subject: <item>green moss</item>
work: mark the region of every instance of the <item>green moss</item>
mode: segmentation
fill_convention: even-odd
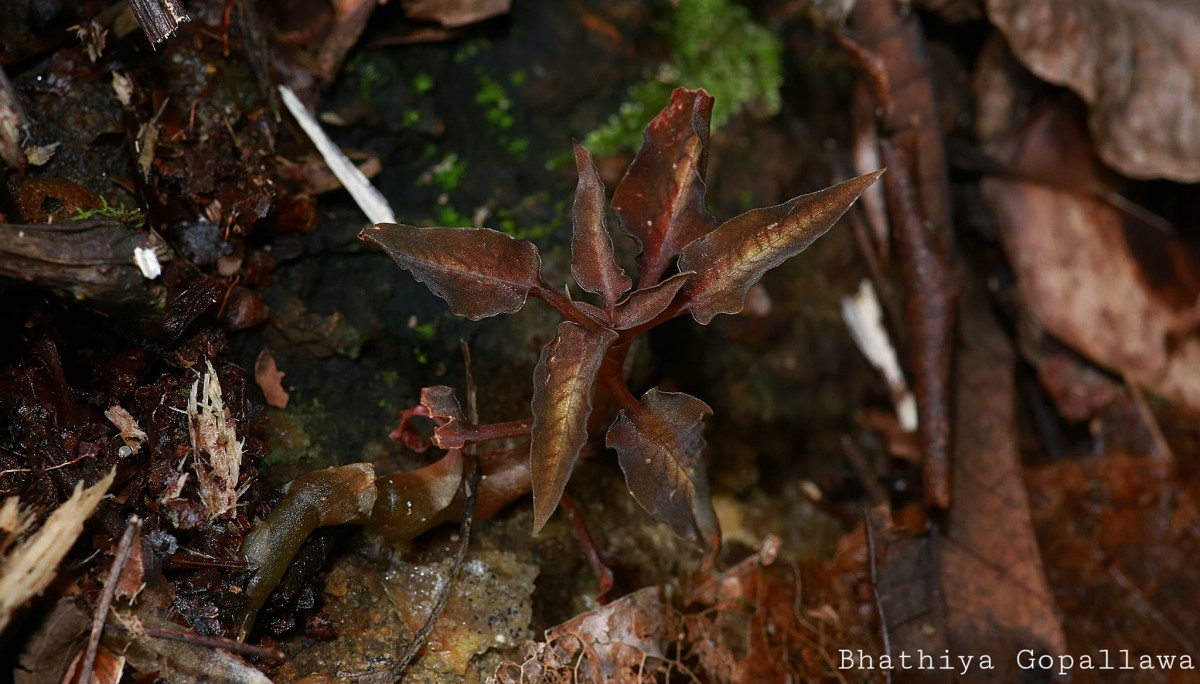
[[[460,227],[471,226],[472,222],[470,217],[460,213],[456,208],[448,204],[443,205],[438,205],[434,210],[434,216],[435,222],[438,226],[449,227]]]
[[[389,389],[394,389],[399,381],[399,372],[392,370],[385,370],[380,373],[380,378],[387,387]]]
[[[422,95],[431,92],[434,86],[434,80],[431,75],[422,72],[413,77],[412,86],[417,94]]]
[[[99,217],[115,219],[132,228],[139,229],[144,226],[144,217],[139,208],[127,208],[123,202],[117,205],[109,205],[105,198],[101,197],[102,207],[95,209],[78,209],[72,219],[76,221],[85,220]]]
[[[365,53],[358,53],[345,66],[346,74],[357,81],[359,97],[365,102],[373,102],[376,98],[376,94],[379,86],[387,81],[389,76],[389,69],[384,63]]]
[[[448,192],[457,189],[466,171],[466,161],[462,159],[455,153],[449,153],[437,164],[431,170],[434,184],[441,189]]]
[[[331,418],[323,405],[316,399],[306,405],[292,402],[287,410],[268,409],[268,420],[271,432],[270,440],[271,452],[263,460],[264,465],[271,467],[302,464],[307,468],[323,468],[333,464],[324,445],[315,435],[326,434],[326,429]]]
[[[513,100],[500,81],[485,73],[479,72],[480,86],[474,97],[474,102],[484,108],[483,115],[488,127],[489,134],[508,154],[520,160],[525,157],[531,142],[525,137],[514,137],[511,132],[517,122],[513,112]],[[526,73],[519,70],[509,74],[509,81],[514,87],[519,87],[527,81]]]
[[[620,149],[640,147],[644,125],[669,99],[671,91],[677,87],[705,88],[715,99],[712,121],[713,129],[719,128],[751,102],[758,102],[769,115],[777,113],[781,105],[779,90],[782,84],[781,43],[770,31],[753,22],[748,9],[727,0],[681,0],[677,8],[670,10],[660,28],[670,47],[670,56],[656,71],[630,89],[630,98],[603,126],[586,137],[585,144],[594,154],[610,154]]]

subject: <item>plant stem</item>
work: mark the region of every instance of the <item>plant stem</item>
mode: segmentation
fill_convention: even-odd
[[[530,290],[530,294],[546,303],[556,310],[567,320],[590,329],[597,327],[597,323],[589,318],[573,306],[571,299],[561,292],[554,289],[541,280],[536,287]]]
[[[532,418],[506,422],[481,425],[473,425],[469,428],[464,430],[463,437],[467,443],[476,443],[504,439],[510,439],[529,436],[533,423]]]

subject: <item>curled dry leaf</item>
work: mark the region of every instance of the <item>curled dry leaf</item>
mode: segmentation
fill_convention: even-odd
[[[1183,182],[1200,181],[1200,111],[1196,106],[1196,93],[1200,88],[1200,42],[1194,38],[1200,31],[1200,5],[1191,0],[988,0],[987,9],[991,20],[1001,29],[1017,57],[1034,72],[1048,81],[1071,88],[1090,105],[1090,127],[1103,160],[1128,176],[1139,178],[1163,177]]]
[[[401,224],[378,224],[361,232],[359,238],[384,249],[402,269],[410,271],[417,280],[426,284],[434,294],[446,300],[454,313],[475,320],[503,313],[514,313],[522,308],[530,291],[540,283],[540,255],[532,243],[487,228],[422,228]]]
[[[573,210],[574,225],[572,244],[572,273],[580,287],[589,292],[601,295],[606,308],[610,309],[622,295],[632,286],[632,282],[616,262],[612,240],[607,228],[605,191],[589,152],[575,141],[574,150],[579,180]]]
[[[534,392],[531,404],[533,416],[531,455],[532,489],[535,516],[534,533],[540,531],[556,508],[568,479],[587,439],[587,421],[591,412],[593,387],[605,354],[617,337],[615,332],[605,329],[590,329],[565,321],[558,326],[554,339],[543,349],[534,374]]]
[[[768,271],[804,250],[831,228],[865,189],[883,175],[881,169],[814,193],[800,196],[780,205],[749,211],[728,221],[684,248],[679,260],[679,270],[696,272],[684,288],[689,310],[697,322],[707,324],[718,313],[737,313],[742,310],[748,290]]]
[[[662,392],[655,388],[645,392],[637,409],[622,409],[607,435],[606,444],[617,452],[630,492],[642,507],[656,519],[668,525],[679,535],[714,555],[720,544],[720,531],[709,493],[707,476],[702,457],[705,441],[703,437],[703,420],[712,410],[702,401],[684,393]]]
[[[447,449],[461,448],[465,443],[461,430],[466,423],[460,404],[455,396],[453,388],[446,386],[434,386],[421,389],[421,405],[427,409],[429,417],[439,423],[432,442],[440,448]]]
[[[674,91],[669,105],[646,127],[643,146],[614,192],[612,207],[622,232],[634,238],[640,246],[640,285],[644,287],[655,283],[683,247],[712,230],[717,223],[705,206],[705,176],[707,164],[707,150],[713,98],[702,90],[680,89]]]

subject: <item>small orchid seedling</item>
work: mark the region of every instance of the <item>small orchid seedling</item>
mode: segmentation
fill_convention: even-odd
[[[361,522],[402,541],[460,515],[461,449],[487,441],[527,437],[529,442],[480,459],[485,476],[479,483],[480,518],[531,491],[536,535],[556,510],[575,465],[592,435],[604,429],[604,444],[615,451],[631,496],[651,515],[703,551],[709,563],[720,548],[720,531],[710,497],[703,457],[703,422],[712,409],[696,396],[652,388],[636,398],[625,382],[624,367],[633,341],[651,329],[685,313],[704,326],[719,314],[741,312],[748,291],[766,272],[802,251],[828,231],[882,170],[771,207],[755,209],[719,224],[705,207],[705,186],[712,99],[704,90],[676,89],[668,106],[646,127],[643,146],[614,192],[611,205],[620,233],[637,242],[637,285],[618,263],[608,227],[605,190],[587,149],[573,145],[579,178],[573,210],[572,273],[579,288],[596,296],[597,305],[576,299],[545,282],[536,245],[487,228],[427,228],[383,223],[364,230],[359,238],[384,250],[403,268],[449,304],[452,312],[474,320],[520,310],[531,296],[548,304],[564,318],[534,368],[530,420],[478,425],[465,418],[450,387],[430,387],[422,391],[421,405],[407,414],[431,417],[437,425],[431,443],[448,451],[442,461],[410,473],[374,480],[362,473],[347,478],[346,490],[361,497],[357,506],[342,506],[329,497],[336,486],[314,482],[292,490],[276,510],[246,539],[247,562],[259,571],[247,590],[253,611],[261,606],[299,544],[316,525]],[[404,422],[394,435],[416,446],[418,441]],[[271,536],[288,539],[286,544],[267,543]],[[321,497],[302,494],[320,489]],[[329,516],[323,510],[345,508]]]

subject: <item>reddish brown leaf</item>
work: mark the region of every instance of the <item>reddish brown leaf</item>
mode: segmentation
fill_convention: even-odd
[[[454,393],[454,389],[447,386],[432,386],[421,389],[421,404],[429,411],[429,417],[438,423],[433,439],[435,445],[443,449],[454,449],[464,447],[465,441],[463,431],[471,426],[463,415],[461,407]]]
[[[278,370],[275,360],[269,349],[265,347],[260,352],[255,363],[255,380],[262,391],[268,405],[278,408],[287,408],[290,397],[280,382],[286,373]]]
[[[674,300],[676,295],[692,275],[691,271],[677,274],[666,280],[652,287],[636,290],[617,306],[614,314],[616,330],[626,330],[649,322],[664,311]]]
[[[654,284],[683,247],[712,230],[717,222],[706,209],[704,177],[706,172],[709,128],[713,98],[702,90],[681,89],[675,89],[670,103],[645,129],[643,146],[614,192],[612,207],[622,232],[634,238],[641,247],[639,284],[643,287]]]
[[[699,323],[706,324],[718,313],[737,313],[742,310],[747,292],[764,274],[805,249],[832,227],[864,190],[883,174],[880,170],[807,195],[803,195],[776,206],[752,210],[734,218],[684,248],[679,260],[679,271],[696,271],[683,290],[688,308]]]
[[[606,309],[610,309],[623,294],[632,286],[632,282],[616,262],[611,237],[607,228],[605,190],[588,151],[575,141],[574,150],[579,179],[573,210],[574,225],[572,245],[572,273],[580,287],[589,292],[602,295]]]
[[[644,394],[637,410],[622,409],[607,434],[606,444],[617,452],[630,492],[642,507],[656,519],[670,526],[676,533],[712,554],[720,547],[720,531],[710,497],[702,453],[705,443],[702,433],[704,416],[711,415],[711,409],[702,401],[684,393],[662,392],[655,387]]]
[[[590,329],[565,321],[558,326],[555,337],[543,350],[534,374],[534,392],[531,405],[534,418],[532,430],[531,458],[532,490],[535,515],[534,534],[540,531],[556,508],[575,463],[587,439],[587,420],[591,411],[593,386],[605,353],[618,336],[614,331],[600,328]]]
[[[530,290],[540,283],[540,257],[534,244],[485,228],[422,228],[401,224],[378,224],[363,231],[358,237],[385,250],[400,267],[411,272],[418,281],[425,283],[434,294],[447,300],[453,313],[475,320],[501,313],[514,313],[522,308]]]

